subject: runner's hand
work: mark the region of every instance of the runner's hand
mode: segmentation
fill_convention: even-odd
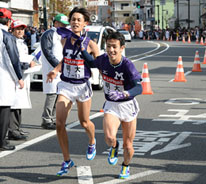
[[[128,98],[128,92],[124,91],[124,92],[117,91],[113,91],[109,93],[109,97],[110,99],[115,101],[120,100],[122,100]]]
[[[58,73],[54,70],[50,71],[47,75],[47,78],[46,83],[50,82],[48,83],[50,83],[56,78],[57,74]]]
[[[84,45],[84,43],[87,37],[87,32],[85,32],[83,36],[82,34],[83,40],[81,42],[81,47],[84,51],[85,50]]]

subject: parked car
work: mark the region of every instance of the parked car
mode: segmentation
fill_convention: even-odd
[[[96,42],[100,51],[100,54],[103,54],[106,50],[106,36],[111,32],[117,31],[115,29],[109,26],[91,25],[88,26],[86,26],[84,31],[88,32],[87,33],[87,36],[91,39]],[[90,79],[91,84],[92,84],[94,89],[102,89],[103,85],[103,82],[102,77],[98,69],[96,68],[92,68],[91,71],[92,71],[92,75]],[[42,72],[41,70],[37,72],[31,74],[31,83],[42,82]],[[125,49],[123,52],[123,55],[125,55]]]
[[[131,42],[132,38],[131,37],[131,33],[130,35],[129,31],[123,30],[117,30],[124,35],[125,39],[125,41],[127,41]]]
[[[113,28],[108,26],[104,27],[105,26],[100,26],[94,25],[96,26],[90,25],[85,27],[85,31],[87,32],[87,36],[91,39],[96,42],[100,51],[100,55],[104,53],[106,49],[106,37],[110,32],[114,32],[116,30]],[[103,85],[103,82],[102,77],[97,68],[91,68],[92,73],[92,77],[90,79],[92,86],[93,84],[94,89],[102,89]]]

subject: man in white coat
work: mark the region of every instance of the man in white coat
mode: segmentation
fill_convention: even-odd
[[[15,96],[15,92],[17,88],[21,88],[21,90],[24,86],[24,82],[22,79],[22,73],[19,58],[18,50],[17,50],[15,37],[8,33],[8,27],[10,26],[11,22],[11,20],[12,12],[5,8],[1,8],[0,11],[0,151],[9,150],[14,150],[15,146],[10,145],[6,139],[6,136],[8,128],[9,122],[10,112],[10,108],[13,104],[14,106]]]
[[[56,107],[57,93],[56,95],[57,89],[57,84],[60,80],[60,74],[54,79],[52,83],[46,83],[47,78],[47,74],[54,69],[63,58],[63,48],[61,42],[61,36],[57,34],[56,29],[56,28],[61,27],[65,27],[69,24],[67,16],[63,14],[59,14],[57,15],[56,15],[53,23],[54,25],[55,26],[43,33],[40,40],[41,48],[41,53],[42,53],[41,57],[42,63],[43,85],[43,91],[46,95],[46,99],[45,101],[44,108],[42,116],[42,125],[41,123],[42,128],[47,129],[56,129]]]
[[[29,109],[33,106],[31,106],[30,95],[30,74],[28,73],[24,73],[23,76],[24,83],[25,85],[23,89],[22,90],[18,89],[16,91],[15,105],[11,106],[11,111],[9,127],[8,132],[8,139],[11,140],[24,140],[28,137],[25,135],[29,133],[23,131],[20,127],[21,123],[21,109]],[[25,44],[23,39],[24,33],[25,28],[27,27],[25,23],[19,20],[15,20],[17,21],[13,21],[11,25],[12,33],[16,38],[17,50],[18,48],[20,63],[21,61],[21,67],[23,71],[25,71],[30,67],[31,67],[35,66],[35,62],[33,61],[34,57],[33,55],[29,55],[27,45]]]

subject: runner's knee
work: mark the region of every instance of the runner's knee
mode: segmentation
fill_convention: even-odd
[[[129,141],[127,141],[123,143],[123,146],[124,150],[129,151],[133,150],[133,142]]]
[[[80,122],[82,127],[86,129],[88,129],[89,123],[89,121],[82,121]]]
[[[64,121],[60,119],[56,119],[56,129],[59,130],[66,128],[65,127],[65,121]]]
[[[109,145],[114,145],[114,144],[116,140],[116,138],[112,136],[105,135],[105,142]]]

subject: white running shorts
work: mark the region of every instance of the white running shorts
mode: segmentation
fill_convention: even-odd
[[[127,101],[123,102],[120,102],[106,101],[104,105],[104,113],[109,113],[119,118],[121,120],[119,121],[130,122],[133,120],[137,117],[138,113],[140,110],[139,105],[135,98],[132,100]]]
[[[75,84],[67,82],[61,81],[60,81],[57,86],[57,94],[60,94],[64,96],[70,100],[71,100],[74,104],[76,100],[82,102],[84,102],[90,99],[93,95],[92,89],[91,85],[89,81],[85,83],[81,84]]]

